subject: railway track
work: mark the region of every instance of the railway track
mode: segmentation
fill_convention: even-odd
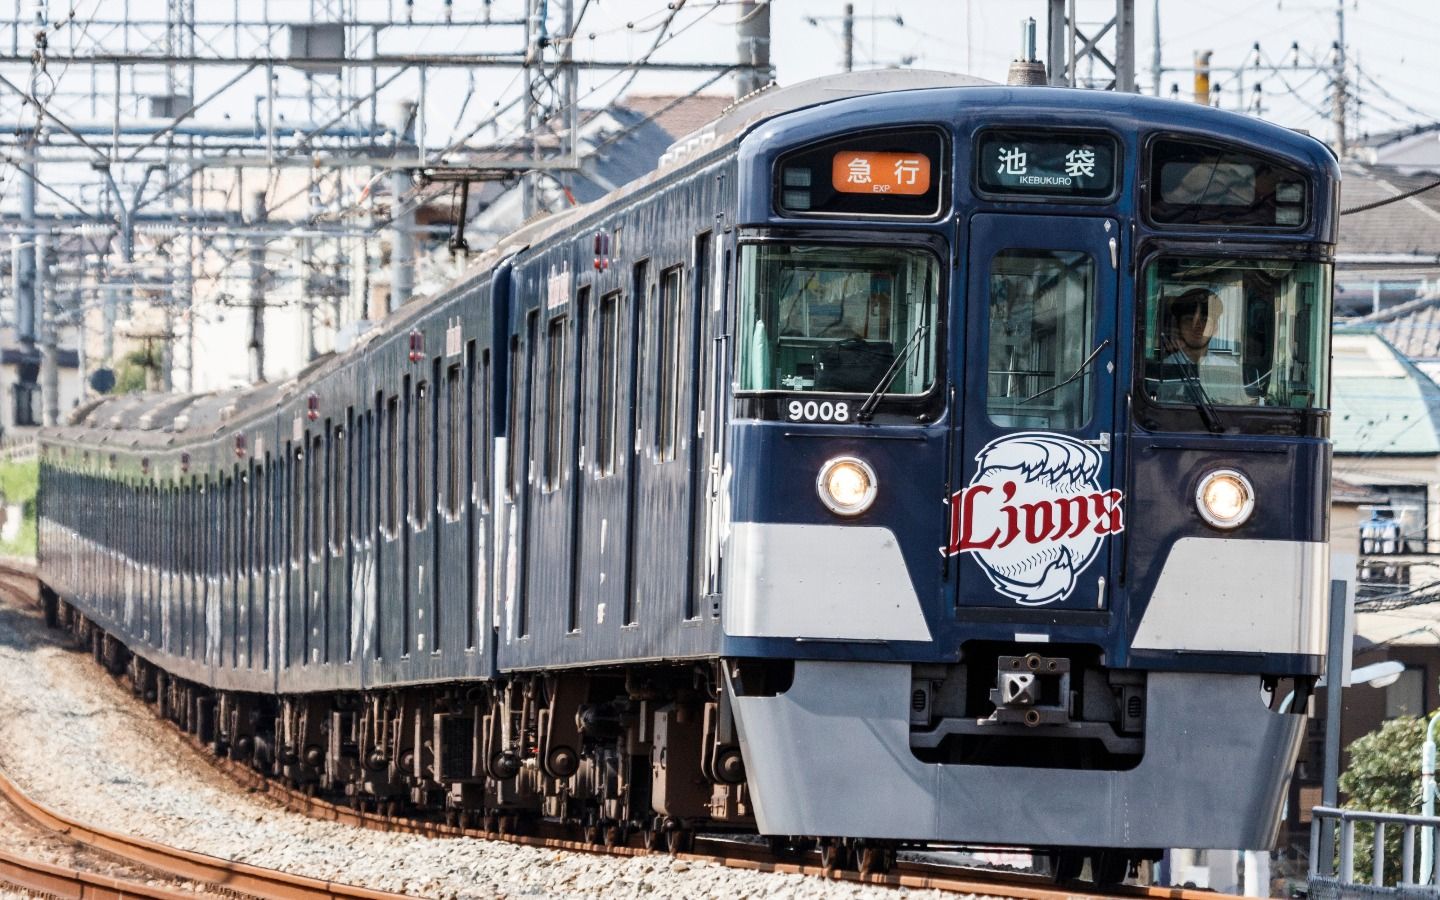
[[[1083,884],[1055,885],[1042,877],[907,860],[898,861],[890,872],[883,874],[831,870],[823,866],[815,852],[792,860],[778,859],[762,846],[698,835],[692,852],[675,854],[677,859],[718,864],[739,869],[802,875],[913,890],[932,889],[953,893],[1036,900],[1105,900],[1116,897],[1179,900],[1223,900],[1227,896],[1207,891],[1163,887],[1109,886],[1102,889]],[[250,896],[294,900],[341,898],[385,900],[407,896],[287,874],[173,848],[77,822],[33,802],[0,774],[0,793],[31,819],[86,846],[143,867]],[[505,841],[546,849],[618,856],[636,856],[657,852],[634,843],[607,845],[578,840],[557,830],[533,835],[507,834],[357,810],[294,789],[261,775],[250,767],[210,753],[190,735],[184,737],[206,760],[248,791],[265,794],[292,811],[311,817],[368,829],[443,838],[465,837]],[[62,897],[144,897],[167,898],[195,895],[66,869],[0,853],[0,879],[27,889]],[[10,560],[0,560],[0,592],[31,606],[38,604],[38,585],[33,571]]]

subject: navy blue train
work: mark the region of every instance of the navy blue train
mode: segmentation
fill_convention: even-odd
[[[1311,137],[1221,111],[1133,95],[977,84],[957,77],[897,73],[825,80],[756,95],[671,150],[657,172],[594,203],[537,222],[485,253],[446,294],[402,308],[349,352],[322,360],[294,380],[223,395],[108,398],[42,435],[41,568],[50,612],[167,714],[224,753],[325,793],[515,829],[543,819],[571,822],[591,839],[687,843],[697,829],[819,839],[829,863],[882,867],[898,847],[947,843],[1037,846],[1110,875],[1163,847],[1269,847],[1323,654],[1331,285],[1339,172],[1330,151]]]

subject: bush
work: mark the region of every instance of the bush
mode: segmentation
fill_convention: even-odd
[[[1378,730],[1357,739],[1349,745],[1350,764],[1339,780],[1339,788],[1346,796],[1344,807],[1364,811],[1418,814],[1421,806],[1420,763],[1426,725],[1424,720],[1412,717],[1401,717],[1385,722]],[[1356,825],[1354,857],[1357,881],[1368,883],[1372,870],[1373,826]],[[1402,828],[1391,826],[1385,832],[1386,884],[1394,885],[1400,881]]]
[[[0,461],[0,492],[6,504],[19,504],[22,508],[23,518],[18,532],[14,541],[0,541],[0,554],[13,556],[34,557],[36,553],[36,498],[38,491],[39,468],[37,460],[32,459],[23,462]]]

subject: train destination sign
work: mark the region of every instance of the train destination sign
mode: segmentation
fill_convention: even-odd
[[[853,133],[802,147],[781,156],[775,163],[773,188],[776,208],[786,215],[799,216],[919,217],[928,218],[939,216],[947,204],[950,180],[945,175],[950,170],[948,141],[939,129],[925,126]]]
[[[845,150],[834,154],[831,170],[832,185],[836,191],[844,193],[922,195],[929,191],[931,175],[929,159],[923,154]]]
[[[1009,131],[989,131],[981,137],[977,153],[978,182],[982,192],[1096,199],[1110,197],[1115,185],[1116,144],[1113,138],[1102,133],[1082,132],[1037,134],[1033,132]]]

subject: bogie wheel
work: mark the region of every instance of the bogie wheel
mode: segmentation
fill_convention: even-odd
[[[828,874],[853,867],[851,859],[852,855],[850,845],[842,839],[824,839],[820,844],[821,868]]]
[[[643,848],[648,851],[653,852],[657,851],[660,847],[661,841],[661,833],[655,826],[648,826],[643,829],[641,833],[641,839]]]
[[[889,847],[865,846],[858,853],[858,871],[863,875],[881,875],[886,874],[893,868],[895,861],[895,851]]]
[[[1073,850],[1058,850],[1051,853],[1051,857],[1053,880],[1058,883],[1076,880],[1081,876],[1086,858],[1082,852]]]
[[[792,836],[780,835],[771,835],[766,838],[768,849],[775,858],[780,860],[793,861],[803,857],[807,849],[805,842]]]
[[[599,845],[601,833],[599,824],[594,822],[587,822],[582,829],[582,840],[586,843],[594,845]]]
[[[496,834],[499,830],[499,817],[492,813],[487,813],[482,816],[481,821],[481,830],[486,833],[491,834]]]
[[[1107,850],[1098,853],[1091,857],[1092,876],[1095,884],[1100,885],[1121,885],[1129,874],[1131,866],[1131,859],[1129,855],[1117,850]]]
[[[670,854],[689,853],[693,847],[694,832],[686,828],[676,828],[666,832],[667,849]]]
[[[604,829],[603,837],[605,846],[609,848],[616,848],[626,845],[627,835],[625,827],[617,823],[612,823]]]

